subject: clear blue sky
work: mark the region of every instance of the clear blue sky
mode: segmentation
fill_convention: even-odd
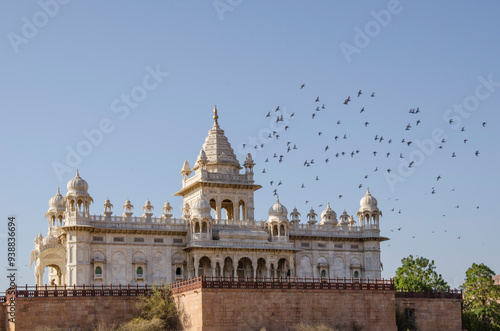
[[[473,262],[484,263],[499,274],[498,239],[500,228],[496,211],[499,161],[498,133],[500,94],[500,50],[498,40],[500,4],[496,2],[446,1],[378,1],[362,2],[328,1],[106,1],[70,1],[65,3],[45,1],[9,1],[0,3],[0,106],[2,117],[0,124],[0,208],[4,222],[1,239],[0,266],[6,266],[6,216],[17,215],[19,284],[34,283],[33,269],[27,266],[36,233],[47,233],[46,209],[58,186],[65,195],[67,181],[74,176],[75,167],[66,163],[67,151],[90,146],[84,131],[93,131],[103,121],[112,127],[80,160],[74,160],[95,201],[90,212],[100,214],[107,196],[115,206],[114,214],[121,214],[120,207],[128,196],[138,211],[149,197],[158,215],[167,198],[175,208],[174,216],[180,216],[181,198],[171,196],[181,187],[180,167],[186,159],[193,165],[212,123],[212,107],[218,105],[219,121],[242,163],[248,146],[264,143],[264,149],[251,149],[257,164],[255,180],[264,187],[256,193],[256,219],[266,219],[268,209],[274,202],[272,180],[284,183],[277,189],[282,203],[291,211],[295,205],[304,217],[312,205],[319,214],[329,201],[339,216],[344,209],[354,215],[368,186],[383,212],[381,234],[392,239],[382,244],[383,277],[392,277],[402,258],[412,254],[434,259],[438,270],[454,288],[462,284],[466,270]],[[284,112],[288,128],[265,115],[279,105]],[[145,81],[150,90],[141,89],[144,79],[153,69],[167,74]],[[128,106],[121,97],[134,91],[140,101]],[[52,166],[58,162],[72,170],[58,176]],[[279,139],[267,139],[268,130],[278,131]],[[434,130],[440,130],[439,139],[430,144]],[[287,141],[299,149],[286,152]],[[304,161],[313,159],[315,164],[304,168]],[[410,114],[409,109],[419,107],[420,114]],[[272,155],[285,155],[281,164]],[[1,279],[0,288],[7,288],[7,281]],[[383,135],[382,143],[373,139]],[[416,162],[408,169],[411,157]]]

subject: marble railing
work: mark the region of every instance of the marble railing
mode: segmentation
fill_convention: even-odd
[[[121,229],[139,229],[169,231],[187,231],[187,225],[186,220],[182,218],[158,217],[147,218],[138,216],[129,216],[131,217],[116,216],[90,215],[89,217],[82,217],[72,218],[65,220],[65,225],[81,225],[90,226],[98,228]],[[349,226],[345,225],[341,226],[324,225],[316,224],[313,225],[297,223],[290,227],[289,232],[289,236],[323,236],[356,237],[379,236],[380,231],[378,225],[373,224],[362,226]],[[257,229],[266,229],[266,221],[246,220],[238,220],[216,219],[214,221],[213,230],[220,230],[226,228]]]
[[[189,243],[188,247],[192,246],[215,247],[231,247],[258,248],[281,249],[294,249],[294,242],[289,243],[279,242],[249,242],[237,241],[239,242],[231,241],[220,241],[208,240],[206,241],[198,241]]]
[[[229,183],[238,183],[249,184],[253,183],[253,180],[249,178],[247,174],[229,174],[223,173],[203,172],[199,172],[190,177],[185,181],[183,181],[183,188],[201,180],[223,181]]]

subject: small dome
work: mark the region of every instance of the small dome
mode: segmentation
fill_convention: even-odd
[[[248,167],[253,167],[255,164],[252,157],[250,153],[248,153],[246,157],[246,159],[244,163],[245,166]]]
[[[65,204],[63,196],[60,193],[59,187],[58,187],[56,195],[49,200],[49,210],[64,211],[65,209]]]
[[[48,237],[43,238],[42,243],[44,245],[50,245],[59,244],[61,243],[60,240],[51,234],[50,234],[46,236]]]
[[[79,176],[79,174],[78,169],[74,178],[68,182],[67,187],[68,191],[68,195],[70,193],[87,193],[88,187],[88,183],[83,179]]]
[[[370,194],[369,189],[367,189],[367,193],[365,195],[360,201],[360,208],[363,209],[378,210],[377,204],[377,200]]]
[[[336,223],[337,216],[335,212],[335,211],[332,210],[329,203],[328,202],[327,208],[321,213],[321,217],[322,223]]]
[[[147,199],[144,206],[143,205],[143,210],[146,212],[152,212],[150,211],[154,209],[154,208],[151,204],[151,202]]]
[[[194,210],[207,210],[210,212],[211,207],[209,202],[202,198],[203,197],[197,197],[191,204],[191,209]]]
[[[268,213],[269,215],[270,216],[287,217],[288,213],[287,208],[284,206],[279,202],[279,198],[277,196],[277,200],[275,204],[270,208]]]
[[[209,218],[211,218],[210,211],[211,213],[211,207],[209,202],[205,200],[202,196],[199,196],[192,201],[190,206],[191,214],[192,217]]]

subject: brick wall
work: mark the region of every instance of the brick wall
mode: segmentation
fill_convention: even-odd
[[[135,305],[137,298],[132,297],[42,297],[40,298],[17,298],[16,303],[16,317],[15,330],[30,331],[34,331],[37,327],[46,326],[78,330],[82,327],[87,327],[100,322],[110,323],[115,321],[122,322],[132,319],[137,311]],[[15,329],[11,327],[12,331]]]
[[[291,330],[297,323],[324,324],[332,328],[348,331],[352,330],[352,322],[364,330],[396,331],[395,314],[395,306],[414,309],[417,328],[424,331],[442,331],[461,330],[461,299],[396,298],[394,291],[372,290],[306,290],[290,289],[286,290],[274,289],[259,290],[255,289],[227,289],[201,288],[174,295],[176,300],[188,319],[188,331],[205,330],[259,330],[264,327],[269,331],[282,330]],[[84,330],[98,322],[123,322],[132,319],[137,311],[135,307],[138,297],[120,297],[56,297],[16,298],[16,327],[4,328],[2,323],[0,329],[12,331],[16,330],[31,331],[40,326],[60,327],[69,330]],[[6,308],[4,304],[0,310],[5,321]]]
[[[440,299],[434,298],[430,299],[420,298],[397,298],[396,302],[400,310],[404,311],[405,308],[410,308],[415,310],[415,324],[419,330],[428,331],[457,331],[462,330],[462,301],[459,299]]]
[[[311,324],[325,324],[333,328],[338,328],[342,330],[352,330],[353,321],[364,330],[396,331],[395,316],[395,297],[393,291],[359,291],[355,290],[345,291],[317,290],[275,290],[209,289],[204,288],[199,290],[186,292],[177,296],[187,315],[191,320],[190,330],[194,331],[201,330],[259,330],[264,327],[268,330],[290,330],[297,324],[301,322]]]

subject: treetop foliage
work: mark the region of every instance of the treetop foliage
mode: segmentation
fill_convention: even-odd
[[[429,259],[422,257],[414,258],[411,254],[407,257],[402,259],[402,264],[396,271],[396,275],[394,279],[395,287],[397,290],[412,291],[418,292],[419,291],[446,290],[450,289],[447,283],[442,277],[441,274],[437,274],[435,270],[434,260],[430,261]]]
[[[473,263],[471,267],[466,272],[466,278],[462,288],[464,292],[464,309],[463,314],[464,326],[471,331],[495,331],[500,330],[500,286],[494,284],[493,276],[495,276],[495,272],[485,265]]]

